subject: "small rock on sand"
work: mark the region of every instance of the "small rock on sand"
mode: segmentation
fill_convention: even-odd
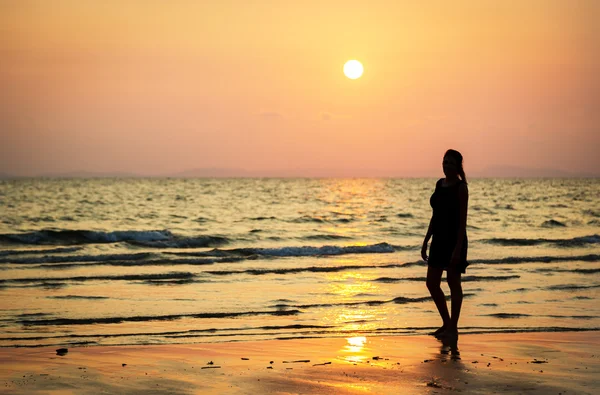
[[[428,388],[429,387],[437,388],[441,388],[443,387],[434,380],[432,380],[426,384]]]
[[[56,355],[63,356],[67,354],[68,353],[68,349],[66,348],[60,348],[56,350]]]
[[[539,364],[548,363],[548,361],[544,360],[539,360],[535,359],[532,361],[530,362],[534,364]]]

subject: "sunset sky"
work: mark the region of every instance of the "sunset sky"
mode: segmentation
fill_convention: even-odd
[[[550,168],[577,174],[600,174],[600,0],[580,0],[329,1],[247,0],[97,0],[2,0],[0,8],[0,173],[27,175],[81,171],[160,175],[198,168],[238,168],[254,175],[436,176],[441,173],[441,157],[448,147],[463,152],[467,174],[484,175],[493,167]],[[350,80],[342,72],[345,61],[357,58],[364,66],[364,76]]]

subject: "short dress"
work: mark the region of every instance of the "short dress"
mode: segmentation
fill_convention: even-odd
[[[459,186],[465,182],[462,180],[451,186],[442,186],[442,178],[436,184],[436,188],[430,199],[430,203],[433,210],[432,225],[432,240],[429,253],[428,265],[433,267],[446,269],[450,263],[457,241],[460,221],[459,190]],[[465,231],[460,259],[458,267],[462,273],[466,273],[466,267],[468,266],[467,257],[468,243],[466,231]]]

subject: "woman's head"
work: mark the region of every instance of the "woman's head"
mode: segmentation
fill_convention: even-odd
[[[460,176],[461,179],[466,182],[466,178],[465,173],[463,167],[463,159],[462,155],[457,151],[452,149],[446,151],[442,164],[444,173],[447,176]]]

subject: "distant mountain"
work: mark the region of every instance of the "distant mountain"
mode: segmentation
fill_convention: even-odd
[[[125,178],[140,177],[140,175],[134,173],[122,172],[101,172],[79,171],[75,171],[71,172],[49,173],[44,173],[37,176],[37,177],[60,178],[119,178]]]
[[[200,178],[205,177],[209,178],[230,177],[242,178],[246,177],[267,178],[284,178],[325,177],[354,178],[361,177],[384,177],[389,175],[383,175],[382,171],[373,169],[330,169],[310,168],[288,169],[281,170],[277,169],[267,169],[248,171],[248,170],[233,168],[198,168],[175,173],[166,174],[163,176],[171,177],[192,178],[196,177]]]
[[[18,178],[14,176],[6,173],[0,173],[0,179],[7,179]]]
[[[174,173],[168,173],[163,175],[164,177],[187,178],[212,178],[241,177],[252,177],[256,176],[247,171],[242,169],[230,168],[196,168]]]
[[[8,179],[38,177],[57,178],[190,178],[296,178],[381,178],[434,178],[443,176],[441,169],[422,169],[416,173],[415,169],[399,171],[392,169],[371,169],[367,168],[357,169],[303,168],[282,170],[278,169],[247,170],[236,168],[213,168],[199,168],[159,174],[139,174],[128,172],[101,172],[79,171],[55,173],[45,173],[32,176],[17,176],[6,173],[0,173],[0,179]],[[493,165],[478,171],[466,169],[468,178],[567,178],[595,178],[600,177],[600,173],[571,172],[563,170],[546,168],[530,168],[500,165]]]

